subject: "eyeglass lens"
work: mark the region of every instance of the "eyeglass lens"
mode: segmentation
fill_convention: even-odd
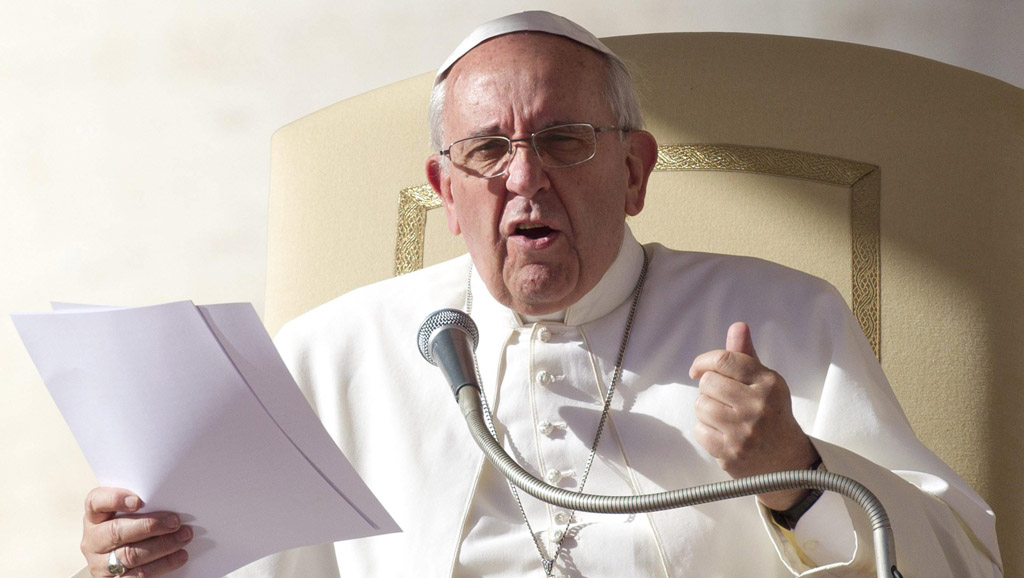
[[[543,165],[549,167],[564,167],[582,163],[592,158],[596,151],[596,135],[594,127],[588,124],[570,124],[553,127],[536,132],[532,137],[533,145]],[[505,171],[514,154],[511,140],[502,136],[483,136],[469,138],[452,144],[450,153],[453,163],[471,173],[486,177],[497,176]]]

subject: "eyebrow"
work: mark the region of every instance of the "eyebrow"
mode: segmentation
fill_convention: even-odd
[[[473,131],[463,138],[470,138],[486,136],[503,136],[507,138],[511,138],[501,132],[497,124],[492,124]],[[550,121],[550,122],[531,132],[530,134],[556,126],[568,124],[576,124],[584,121],[563,120],[562,119]]]
[[[497,125],[489,125],[471,132],[464,138],[468,138],[484,136],[504,136],[500,131]]]

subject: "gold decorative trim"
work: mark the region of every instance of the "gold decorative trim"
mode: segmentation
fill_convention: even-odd
[[[881,185],[880,168],[874,165],[804,152],[751,146],[712,144],[660,145],[655,171],[738,171],[801,179],[850,188],[852,310],[876,355],[880,360],[881,342],[880,287],[880,201]],[[400,190],[398,232],[395,253],[395,274],[398,275],[422,268],[426,217],[427,211],[442,205],[428,184]]]
[[[851,308],[877,357],[881,361],[881,317],[880,304],[881,280],[880,276],[881,266],[880,246],[881,242],[880,213],[881,179],[880,168],[876,167],[850,187],[851,207],[852,260],[851,277]]]
[[[655,171],[715,170],[749,172],[810,180],[827,184],[850,187],[864,176],[878,167],[871,165],[838,158],[790,150],[734,145],[708,144],[692,145],[660,145]]]
[[[423,267],[423,256],[427,211],[441,206],[441,201],[430,185],[420,185],[402,189],[399,193],[399,203],[394,273],[396,277]]]

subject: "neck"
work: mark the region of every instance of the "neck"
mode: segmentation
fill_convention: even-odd
[[[471,280],[472,293],[480,296],[479,303],[473,308],[481,308],[497,314],[502,310],[514,325],[520,325],[541,321],[559,321],[567,325],[581,325],[604,316],[630,298],[632,289],[642,267],[643,259],[643,249],[626,227],[617,256],[596,285],[582,297],[568,306],[551,310],[518,310],[505,307],[492,297],[481,278],[475,272]]]

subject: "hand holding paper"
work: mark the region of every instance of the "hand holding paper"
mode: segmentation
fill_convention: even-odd
[[[81,548],[90,568],[109,569],[110,553],[115,552],[114,560],[137,572],[144,572],[144,576],[158,578],[184,565],[189,558],[185,549],[194,535],[191,527],[181,525],[180,515],[168,512],[160,512],[145,514],[135,514],[144,504],[132,493],[124,489],[100,487],[92,490],[86,498],[83,535]]]
[[[335,445],[296,386],[250,304],[195,306],[187,301],[150,307],[117,309],[63,307],[54,313],[14,315],[15,324],[37,368],[102,486],[129,488],[146,503],[141,512],[176,511],[193,532],[188,565],[168,575],[177,578],[218,577],[255,559],[285,549],[397,531],[397,527]]]

